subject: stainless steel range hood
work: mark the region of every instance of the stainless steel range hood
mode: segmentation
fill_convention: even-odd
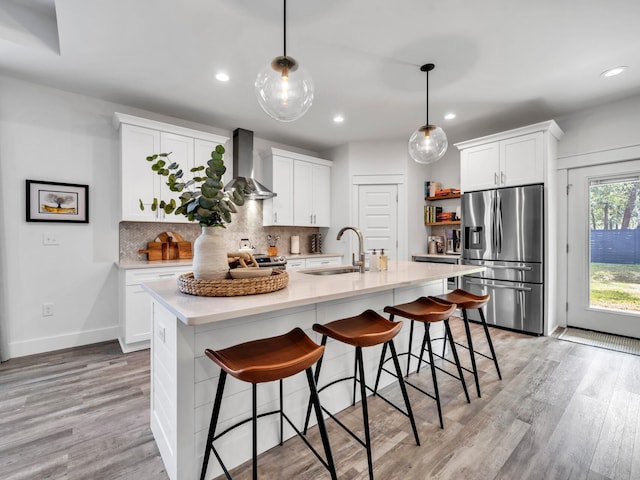
[[[267,199],[275,197],[277,194],[272,192],[258,181],[253,178],[253,132],[245,129],[237,128],[233,133],[233,166],[234,176],[233,180],[226,185],[226,189],[231,190],[238,183],[245,183],[254,187],[254,192],[245,197],[249,199]]]

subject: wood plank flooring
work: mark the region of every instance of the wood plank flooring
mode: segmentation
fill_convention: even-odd
[[[471,375],[466,375],[472,404],[465,402],[459,383],[440,374],[445,430],[440,430],[434,401],[409,388],[422,446],[415,445],[407,419],[378,398],[370,401],[375,477],[379,480],[465,479],[469,480],[512,479],[640,479],[640,357],[563,341],[553,338],[539,338],[491,329],[504,380],[498,380],[491,360],[479,359],[482,399],[476,396]],[[149,409],[149,352],[145,351],[122,355],[116,341],[12,360],[0,365],[0,477],[4,480],[39,479],[168,479],[148,425]],[[261,479],[310,479],[329,478],[326,472],[299,439],[295,438],[259,457]],[[326,421],[340,480],[368,479],[365,452],[332,421]],[[359,404],[340,414],[341,419],[358,432],[362,432]],[[234,470],[234,479],[251,479],[251,468],[249,463]],[[425,369],[411,379],[430,388],[430,372]],[[384,394],[400,401],[398,387],[390,386]],[[459,321],[451,321],[457,340],[464,337]],[[308,435],[313,444],[320,445],[316,428]],[[474,339],[482,339],[480,327],[473,324]],[[468,364],[468,355],[461,349],[461,359]],[[483,342],[476,340],[477,346],[483,349]]]

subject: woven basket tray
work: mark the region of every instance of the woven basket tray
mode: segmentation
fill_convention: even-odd
[[[211,296],[224,297],[248,295],[267,293],[279,290],[285,288],[288,283],[288,275],[286,271],[282,270],[273,270],[272,275],[265,277],[261,277],[242,279],[202,280],[196,280],[192,272],[178,276],[178,282],[179,290],[183,293],[200,296]]]

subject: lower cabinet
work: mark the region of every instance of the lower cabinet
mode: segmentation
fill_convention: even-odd
[[[151,325],[151,297],[142,287],[143,283],[179,276],[180,274],[192,271],[192,265],[180,265],[182,266],[158,267],[120,270],[119,277],[119,320],[120,334],[118,339],[123,353],[149,348]]]
[[[286,269],[291,270],[309,268],[317,268],[329,266],[335,266],[342,265],[342,257],[338,256],[333,257],[304,258],[291,259],[289,257],[287,260]]]

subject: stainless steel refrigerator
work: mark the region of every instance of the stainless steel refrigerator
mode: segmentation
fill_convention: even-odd
[[[486,272],[462,277],[461,288],[476,294],[491,294],[491,299],[485,307],[486,323],[534,334],[542,335],[544,322],[544,208],[543,185],[524,186],[466,193],[462,197],[462,225],[463,239],[462,264],[487,266]],[[471,320],[481,320],[476,309],[468,312]]]

